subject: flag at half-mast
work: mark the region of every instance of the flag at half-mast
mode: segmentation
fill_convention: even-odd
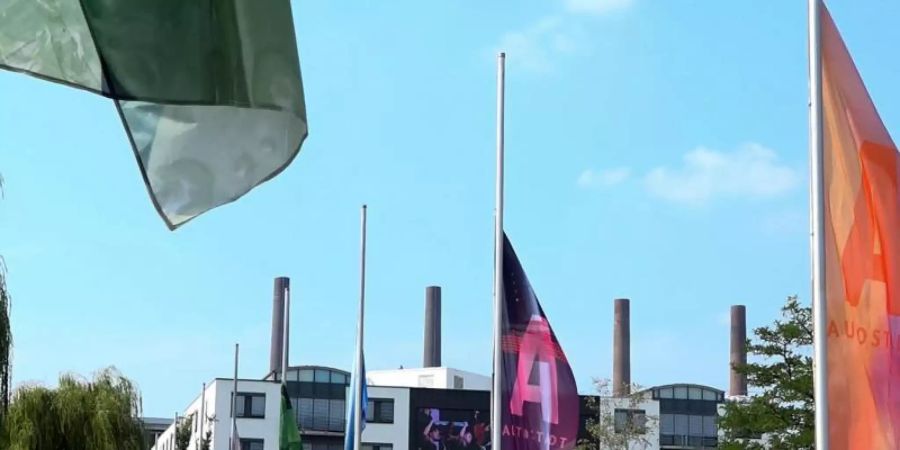
[[[877,450],[900,449],[900,186],[898,182],[900,163],[897,150],[827,9],[821,4],[820,13],[821,30],[819,43],[822,59],[823,136],[824,142],[825,255],[827,314],[828,426],[831,450]]]
[[[117,1],[101,0],[5,0],[0,3],[0,67],[100,94],[114,100],[153,204],[171,230],[212,208],[234,201],[286,168],[298,153],[307,133],[307,119],[290,0],[220,0],[214,1],[146,0]],[[93,152],[75,149],[86,156]]]
[[[504,235],[503,260],[503,299],[502,330],[501,413],[502,450],[572,449],[576,446],[579,423],[579,398],[572,370],[508,238]]]

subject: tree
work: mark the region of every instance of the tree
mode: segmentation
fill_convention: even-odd
[[[6,277],[5,265],[1,256],[0,259],[0,431],[2,427],[3,418],[7,411],[9,404],[11,373],[11,353],[12,341],[10,319],[10,299],[6,283]],[[3,190],[3,179],[0,175],[0,196],[2,196]]]
[[[90,382],[73,375],[64,375],[60,377],[58,388],[52,389],[40,386],[27,386],[20,388],[13,394],[3,433],[0,437],[0,447],[12,450],[144,450],[144,442],[137,391],[133,384],[114,369],[110,368],[98,372]]]
[[[749,399],[727,402],[718,426],[725,436],[720,448],[731,450],[759,449],[789,450],[814,448],[814,404],[811,348],[813,340],[812,309],[801,304],[795,295],[788,298],[782,309],[782,320],[776,320],[772,326],[754,329],[756,341],[748,341],[748,352],[759,360],[735,369],[747,376],[748,384],[753,390]]]
[[[603,379],[597,379],[594,383],[598,396],[587,399],[587,408],[592,417],[587,421],[586,428],[590,437],[581,441],[578,448],[582,450],[634,450],[651,448],[653,444],[649,430],[654,429],[658,419],[643,412],[642,405],[648,398],[649,393],[643,390],[637,385],[631,385],[630,395],[623,397],[612,397],[611,392],[611,384],[609,380]]]
[[[210,450],[211,446],[212,436],[212,431],[208,429],[205,433],[205,435],[200,442],[200,450]]]
[[[176,427],[176,450],[187,450],[190,442],[193,431],[193,416],[188,416],[181,424]]]

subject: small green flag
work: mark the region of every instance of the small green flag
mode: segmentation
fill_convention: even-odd
[[[0,5],[0,67],[101,94],[114,100],[153,203],[171,230],[212,208],[234,201],[287,167],[297,154],[307,135],[307,119],[290,0],[127,0],[1,0]]]
[[[282,384],[281,418],[280,419],[280,439],[279,450],[303,450],[301,438],[285,384]]]

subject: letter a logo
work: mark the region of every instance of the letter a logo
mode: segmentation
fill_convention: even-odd
[[[522,416],[525,402],[540,404],[544,423],[558,424],[559,418],[558,399],[557,360],[557,347],[553,341],[549,324],[543,317],[533,315],[521,340],[518,357],[516,376],[510,401],[510,410],[513,415]],[[532,375],[537,367],[537,384],[530,384]]]

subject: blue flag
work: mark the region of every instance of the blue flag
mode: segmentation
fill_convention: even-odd
[[[360,431],[365,430],[368,401],[364,359],[361,354],[359,360],[361,364],[354,364],[353,372],[351,376],[346,428],[344,450],[354,450],[355,435],[354,420],[357,408],[361,408],[360,413]],[[358,399],[361,399],[361,406],[356,404]],[[356,394],[361,391],[360,395]]]

